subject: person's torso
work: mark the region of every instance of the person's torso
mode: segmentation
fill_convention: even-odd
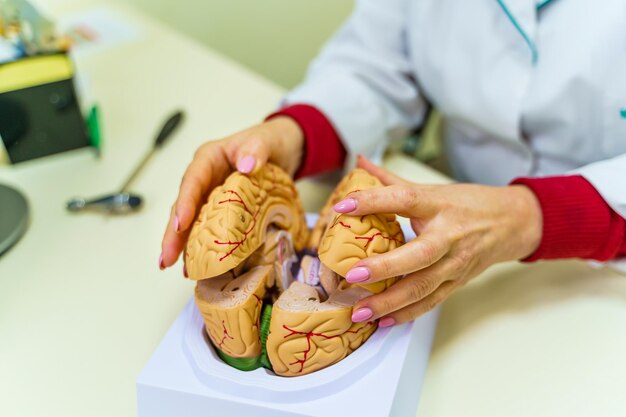
[[[415,0],[408,18],[407,48],[422,92],[444,115],[446,122],[446,146],[449,159],[457,179],[502,185],[517,176],[559,174],[589,163],[626,153],[626,1],[552,0],[539,8],[533,0],[487,0],[468,2],[453,0]]]

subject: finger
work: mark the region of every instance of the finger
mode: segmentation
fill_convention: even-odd
[[[174,232],[180,233],[186,231],[191,225],[195,219],[198,210],[205,202],[206,197],[210,191],[230,173],[230,165],[221,147],[217,144],[205,144],[196,153],[192,161],[183,176],[175,206],[174,216],[171,226]]]
[[[403,308],[385,316],[380,319],[379,324],[380,327],[387,327],[412,321],[433,309],[447,299],[458,286],[456,282],[448,281],[443,283],[432,293],[420,301]]]
[[[354,308],[352,318],[354,322],[364,321],[386,316],[405,307],[420,301],[425,298],[439,287],[446,279],[447,275],[446,271],[448,268],[444,261],[424,270],[413,273],[400,280],[383,292],[366,298],[358,302]]]
[[[348,214],[352,216],[383,213],[392,213],[400,215],[404,217],[421,217],[429,215],[436,211],[437,207],[431,193],[419,186],[415,185],[393,185],[389,186],[354,192],[347,198],[339,202],[334,206],[334,210],[339,213]]]
[[[434,231],[424,233],[415,239],[386,253],[369,257],[357,262],[353,268],[346,273],[346,280],[350,283],[367,284],[394,277],[401,276],[429,267],[444,257],[450,251],[450,241],[444,236]]]
[[[264,141],[259,139],[257,140],[249,140],[237,147],[234,159],[236,162],[236,166],[238,171],[244,174],[248,174],[259,169],[266,164],[269,158],[269,148]]]
[[[381,181],[383,185],[406,184],[409,182],[383,168],[376,165],[369,160],[364,156],[360,154],[357,157],[357,167],[365,170],[372,175],[376,177]]]
[[[171,211],[170,218],[163,237],[161,248],[161,254],[159,260],[159,268],[163,269],[175,264],[186,243],[191,228],[189,228],[181,232],[176,232],[174,227],[175,217],[175,206],[173,206]]]

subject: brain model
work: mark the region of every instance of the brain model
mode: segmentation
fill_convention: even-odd
[[[381,186],[379,180],[358,168],[344,178],[326,204],[315,227],[309,232],[299,198],[291,178],[277,166],[269,164],[250,175],[234,173],[210,194],[191,231],[185,253],[185,263],[190,278],[196,280],[195,301],[204,319],[207,334],[218,354],[225,362],[239,369],[248,370],[265,367],[282,376],[296,376],[310,373],[338,362],[362,345],[376,329],[376,322],[352,323],[351,317],[353,305],[363,298],[383,290],[394,283],[396,279],[365,285],[348,284],[343,277],[357,261],[371,255],[389,251],[404,243],[404,237],[394,215],[385,214],[353,216],[335,214],[333,205],[354,191]]]

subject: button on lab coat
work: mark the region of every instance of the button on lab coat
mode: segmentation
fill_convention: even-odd
[[[361,153],[375,157],[380,155],[390,140],[403,136],[423,123],[428,102],[432,103],[444,116],[444,146],[454,174],[457,180],[502,185],[519,176],[539,176],[579,173],[592,183],[614,210],[626,218],[626,0],[605,0],[599,3],[587,0],[484,0],[479,2],[452,0],[359,0],[353,14],[311,65],[305,81],[286,97],[286,103],[305,103],[314,105],[324,112],[337,129],[350,155]]]

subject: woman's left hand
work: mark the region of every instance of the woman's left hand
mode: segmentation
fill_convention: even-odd
[[[354,283],[370,283],[396,276],[406,276],[382,293],[363,299],[354,307],[352,319],[357,322],[381,318],[379,325],[385,327],[410,321],[430,310],[443,301],[456,289],[491,265],[503,261],[522,259],[534,252],[540,243],[542,230],[542,214],[538,201],[531,190],[521,185],[498,187],[468,184],[434,185],[420,185],[406,181],[360,157],[357,165],[379,178],[385,187],[355,192],[335,206],[335,212],[358,216],[376,213],[392,213],[409,218],[417,238],[394,250],[361,260],[346,274],[346,281]]]

